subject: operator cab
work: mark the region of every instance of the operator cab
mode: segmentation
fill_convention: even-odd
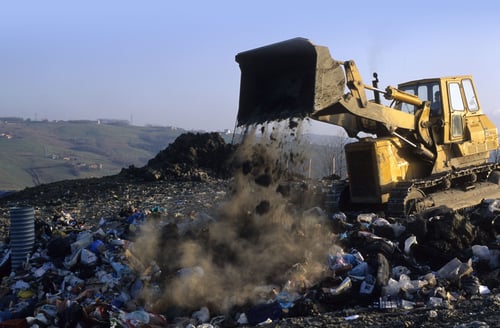
[[[471,75],[419,80],[403,83],[398,86],[398,89],[410,94],[416,95],[419,99],[430,102],[430,120],[434,123],[436,134],[440,136],[437,141],[447,143],[454,143],[469,140],[476,129],[482,132],[486,125],[484,115],[481,111]],[[405,103],[395,104],[395,108],[399,109],[405,112],[415,114],[417,106]]]

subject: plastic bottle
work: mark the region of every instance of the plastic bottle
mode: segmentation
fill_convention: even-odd
[[[411,247],[413,244],[417,244],[417,240],[416,236],[412,235],[405,240],[405,244],[404,251],[406,255],[410,255]]]
[[[85,248],[89,246],[93,241],[93,237],[92,233],[85,231],[80,233],[79,233],[77,237],[77,240],[71,244],[71,251],[74,252],[79,249]]]
[[[200,323],[205,323],[209,321],[210,319],[210,313],[208,308],[207,307],[203,307],[199,309],[201,310],[196,311],[192,314],[192,318],[197,320]]]
[[[280,305],[281,309],[288,309],[292,307],[293,307],[295,301],[299,296],[300,295],[296,292],[292,286],[292,282],[290,280],[286,282],[286,283],[282,290],[276,295],[276,299]]]
[[[141,279],[136,279],[130,288],[130,294],[133,299],[137,298],[140,294],[143,289],[144,285]]]
[[[288,309],[292,307],[294,303],[294,300],[290,293],[286,291],[281,291],[276,295],[276,299],[280,305],[281,308],[284,309]]]
[[[133,324],[137,322],[147,324],[149,323],[150,319],[149,313],[143,310],[137,310],[132,312],[126,313],[123,315],[123,319],[129,321]]]
[[[121,277],[128,275],[131,271],[128,266],[125,265],[119,262],[110,262],[111,265],[117,274]]]
[[[489,246],[479,245],[473,245],[472,247],[472,251],[473,255],[481,261],[489,261],[490,259],[490,251],[488,247]]]

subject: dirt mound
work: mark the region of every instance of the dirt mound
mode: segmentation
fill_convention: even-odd
[[[189,132],[181,135],[171,144],[167,148],[160,152],[143,167],[139,168],[132,166],[121,171],[119,175],[124,175],[130,177],[138,177],[147,180],[164,180],[187,181],[204,181],[210,178],[228,178],[231,174],[230,165],[229,161],[236,147],[236,146],[226,143],[219,133],[214,132],[208,133],[193,133]]]

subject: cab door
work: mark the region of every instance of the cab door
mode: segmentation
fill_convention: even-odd
[[[449,97],[449,101],[450,129],[449,128],[450,133],[449,137],[451,142],[459,142],[465,139],[464,127],[466,110],[464,104],[462,94],[462,90],[460,81],[450,81],[447,86],[448,90]]]
[[[471,131],[480,119],[481,114],[480,107],[475,91],[475,90],[471,76],[462,76],[462,77],[449,80],[447,84],[449,99],[449,119],[450,125],[449,134],[450,142],[471,141]]]

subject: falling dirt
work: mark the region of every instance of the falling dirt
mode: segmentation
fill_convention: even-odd
[[[297,178],[301,172],[301,154],[291,147],[292,141],[297,143],[301,127],[300,123],[294,122],[292,128],[275,125],[258,129],[250,127],[231,158],[233,176],[230,198],[220,205],[211,223],[181,236],[174,225],[167,225],[157,234],[154,229],[135,242],[138,249],[160,249],[155,255],[144,251],[142,256],[156,256],[164,272],[164,292],[160,301],[155,302],[158,312],[166,311],[174,307],[195,309],[208,304],[217,312],[226,312],[237,306],[256,303],[263,297],[262,290],[269,292],[280,290],[289,280],[301,288],[307,288],[321,273],[324,268],[319,265],[327,256],[330,238],[324,215],[303,215],[300,205],[307,203],[302,198],[306,195],[300,182],[291,182],[290,167],[294,168]]]

